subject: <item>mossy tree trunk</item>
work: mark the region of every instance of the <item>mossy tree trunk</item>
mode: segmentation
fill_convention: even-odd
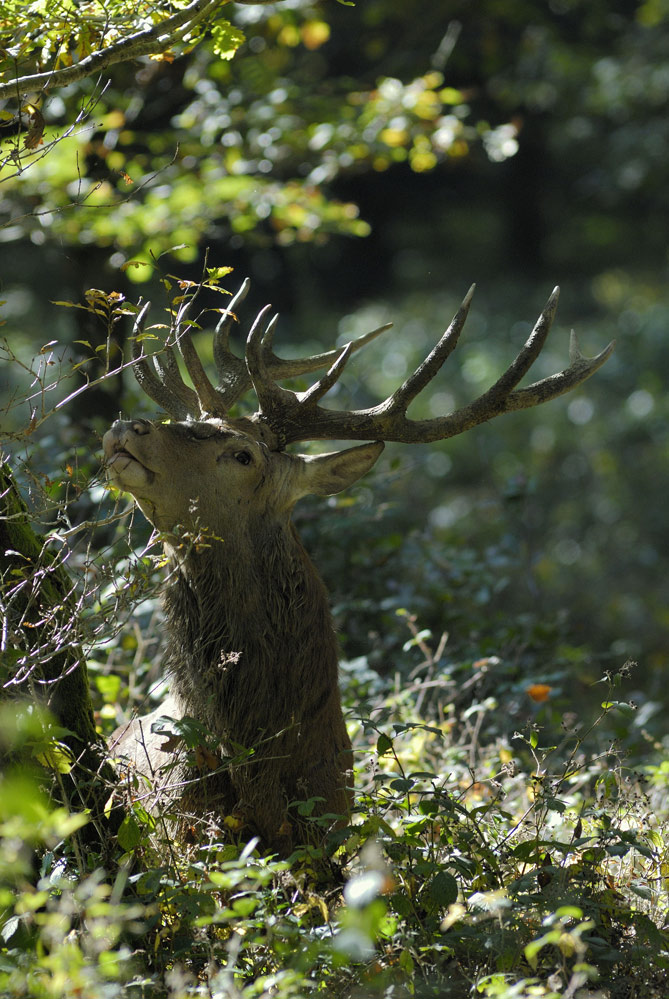
[[[2,602],[2,634],[0,648],[0,695],[3,699],[36,700],[47,706],[59,725],[68,732],[61,737],[72,755],[73,764],[69,774],[60,774],[56,785],[69,799],[66,803],[73,810],[89,809],[92,821],[87,831],[102,843],[120,819],[117,812],[105,817],[104,808],[116,779],[114,770],[107,760],[104,745],[96,733],[85,660],[80,640],[77,606],[73,583],[64,567],[32,527],[28,510],[16,486],[9,463],[0,464],[0,598]]]

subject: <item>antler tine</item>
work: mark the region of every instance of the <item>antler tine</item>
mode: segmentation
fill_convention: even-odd
[[[343,347],[338,347],[328,351],[305,358],[295,359],[284,359],[271,354],[267,361],[268,369],[274,379],[279,380],[313,372],[330,366],[337,361],[342,351]],[[393,323],[387,323],[381,326],[351,342],[351,353],[359,350],[378,336],[392,327]]]
[[[272,347],[274,335],[278,324],[279,315],[277,312],[272,318],[268,324],[265,332],[262,338],[262,347],[264,352],[268,357],[271,362],[272,356]]]
[[[454,318],[436,346],[428,356],[418,367],[415,371],[388,400],[388,410],[406,410],[411,402],[434,377],[448,357],[456,347],[465,324],[476,285],[472,284]]]
[[[299,402],[305,405],[311,405],[317,403],[329,390],[333,386],[340,376],[354,348],[352,342],[349,342],[340,352],[335,362],[321,379],[303,393],[298,393],[297,396]]]
[[[581,353],[576,335],[572,329],[570,336],[570,366],[558,373],[546,377],[526,387],[513,392],[508,400],[507,410],[514,410],[532,407],[554,398],[569,391],[586,380],[602,366],[614,351],[616,342],[612,342],[593,358],[589,358]]]
[[[172,347],[167,343],[163,350],[153,356],[153,362],[159,376],[167,388],[181,400],[191,416],[198,417],[200,410],[199,402],[196,392],[183,381]]]
[[[174,419],[180,420],[185,419],[190,415],[184,401],[165,384],[159,380],[149,364],[142,345],[138,339],[144,331],[145,322],[151,303],[146,302],[137,316],[133,327],[132,354],[135,362],[133,366],[136,379],[144,392],[160,406]]]
[[[294,393],[277,385],[268,369],[263,349],[263,342],[269,327],[264,325],[265,318],[272,307],[268,304],[259,313],[249,333],[246,345],[246,364],[259,404],[259,414],[262,419],[272,424],[276,416],[294,408],[296,397]]]
[[[485,393],[484,397],[489,400],[506,397],[528,371],[542,350],[556,314],[560,291],[557,285],[551,294],[534,327],[527,341],[510,366],[491,388]]]
[[[221,317],[215,329],[213,343],[213,351],[214,361],[219,381],[215,389],[220,409],[227,412],[238,398],[250,388],[251,382],[244,360],[233,354],[229,348],[230,333],[233,322],[236,318],[235,310],[247,297],[250,287],[250,279],[246,278],[232,298],[228,307]]]
[[[221,316],[215,329],[213,345],[213,353],[215,365],[220,378],[224,379],[227,372],[227,365],[230,357],[240,360],[229,352],[229,339],[233,321],[236,317],[235,310],[246,298],[250,289],[250,278],[245,278],[240,287],[230,301],[229,306]]]
[[[198,401],[201,415],[225,415],[225,410],[221,404],[221,398],[210,381],[195,349],[189,327],[184,324],[191,301],[183,304],[177,315],[175,336],[176,342],[194,386]]]

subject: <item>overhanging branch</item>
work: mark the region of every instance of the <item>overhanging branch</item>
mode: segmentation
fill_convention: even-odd
[[[140,31],[119,40],[105,48],[91,54],[72,66],[40,73],[17,77],[13,81],[0,84],[0,99],[22,96],[48,88],[62,87],[102,71],[112,65],[147,55],[152,55],[165,51],[185,33],[210,16],[219,8],[227,4],[231,0],[193,0],[185,8],[148,29]],[[267,4],[272,0],[253,0],[261,4]]]

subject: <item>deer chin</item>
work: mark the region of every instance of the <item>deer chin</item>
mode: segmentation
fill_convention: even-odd
[[[107,463],[107,473],[113,484],[122,489],[133,492],[135,488],[151,484],[155,478],[155,474],[127,451],[122,450],[114,453]]]

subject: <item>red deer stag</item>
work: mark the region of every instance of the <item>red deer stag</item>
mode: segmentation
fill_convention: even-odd
[[[249,334],[244,361],[229,351],[229,335],[234,313],[249,289],[246,281],[214,333],[214,356],[220,382],[212,386],[194,349],[187,322],[177,321],[173,337],[195,389],[184,384],[171,345],[148,361],[135,337],[135,373],[144,391],[170,416],[171,423],[139,419],[115,422],[103,442],[109,477],[117,487],[132,494],[149,521],[162,533],[170,567],[165,596],[168,639],[165,666],[173,684],[169,702],[149,716],[119,730],[116,751],[133,759],[140,771],[154,773],[173,759],[150,724],[160,714],[195,717],[218,737],[221,755],[231,757],[240,746],[255,750],[249,758],[200,773],[183,768],[173,784],[189,788],[180,803],[196,815],[242,815],[266,847],[286,855],[299,838],[314,838],[288,807],[292,801],[316,798],[319,814],[347,815],[352,795],[351,748],[340,705],[336,643],[326,591],[290,520],[292,508],[304,494],[330,495],[349,487],[372,467],[387,441],[412,443],[436,441],[457,435],[502,413],[539,405],[579,385],[606,361],[613,344],[593,359],[583,357],[572,333],[570,367],[521,389],[516,387],[542,350],[557,307],[558,289],[553,293],[526,343],[506,372],[485,393],[458,411],[437,418],[414,421],[407,418],[407,407],[436,374],[457,343],[470,306],[473,287],[439,342],[423,363],[387,400],[372,408],[346,412],[322,408],[318,403],[338,379],[351,354],[383,330],[377,330],[339,349],[300,360],[280,359],[272,350],[275,317],[268,322],[268,307],[259,314]],[[324,439],[372,441],[341,452],[312,457],[285,452],[293,442]],[[280,380],[321,368],[328,372],[304,393],[279,387]],[[228,418],[231,407],[252,386],[260,408],[249,418]],[[142,333],[146,306],[136,321],[135,333]]]

